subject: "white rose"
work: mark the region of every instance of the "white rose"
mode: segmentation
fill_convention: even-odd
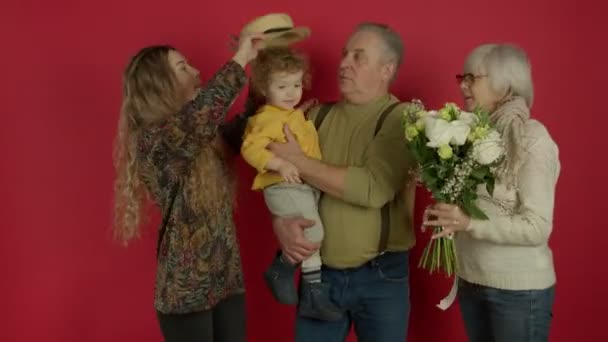
[[[463,112],[465,111],[461,112],[459,117],[458,120],[462,121],[471,127],[475,126],[478,122],[479,120],[477,116],[477,115],[474,114],[469,112]]]
[[[487,135],[485,139],[476,141],[473,146],[472,154],[475,161],[482,165],[487,165],[495,162],[503,153],[503,149],[500,136],[497,131],[493,130]]]
[[[450,143],[451,145],[460,146],[464,145],[466,142],[471,129],[471,127],[464,122],[460,120],[455,120],[450,122],[452,139],[451,137]]]
[[[426,136],[429,141],[426,145],[433,148],[438,148],[439,146],[448,144],[452,138],[451,126],[450,123],[442,119],[439,119],[431,116],[427,116],[424,121],[425,131]]]

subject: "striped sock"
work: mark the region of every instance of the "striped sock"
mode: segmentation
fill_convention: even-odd
[[[320,268],[314,268],[312,269],[302,269],[302,277],[305,282],[312,283],[320,283],[321,281],[321,272]]]

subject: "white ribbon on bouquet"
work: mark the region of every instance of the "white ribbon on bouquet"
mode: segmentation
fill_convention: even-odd
[[[444,311],[448,309],[454,302],[456,298],[458,289],[458,278],[459,277],[455,276],[453,284],[447,296],[440,301],[436,306],[440,309]]]

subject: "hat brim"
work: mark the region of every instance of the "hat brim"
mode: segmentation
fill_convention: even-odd
[[[306,27],[297,27],[286,31],[276,32],[266,34],[266,38],[264,41],[266,44],[266,46],[286,46],[303,40],[310,36],[310,29]]]

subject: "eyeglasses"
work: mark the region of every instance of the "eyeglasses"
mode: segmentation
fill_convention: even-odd
[[[456,79],[458,84],[464,83],[469,86],[473,85],[476,80],[482,78],[489,76],[487,75],[475,75],[471,73],[467,73],[463,74],[460,74],[456,75]]]

